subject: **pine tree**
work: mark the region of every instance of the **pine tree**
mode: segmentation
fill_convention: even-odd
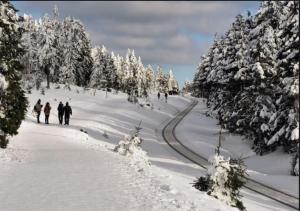
[[[209,159],[210,166],[208,168],[207,175],[199,178],[193,183],[193,187],[201,191],[205,191],[210,195],[222,201],[231,206],[236,207],[240,210],[246,210],[241,200],[241,196],[240,191],[241,187],[246,183],[246,169],[243,161],[241,158],[237,159],[225,159],[220,153],[220,142],[215,151],[215,155]],[[220,135],[219,140],[221,140],[222,133],[220,129]]]
[[[126,88],[127,93],[134,94],[134,95],[138,94],[138,82],[137,77],[139,69],[139,66],[138,61],[133,50],[128,49],[126,56],[126,74],[125,78]]]
[[[299,51],[299,2],[297,1],[284,2],[283,8],[285,12],[283,18],[280,19],[279,28],[277,35],[279,44],[281,47],[276,56],[275,62],[277,60],[275,67],[277,74],[274,78],[272,83],[278,84],[278,90],[275,95],[276,101],[277,112],[273,115],[271,123],[272,123],[273,131],[272,138],[266,143],[269,145],[276,143],[284,146],[286,151],[291,152],[296,152],[299,141],[299,67],[299,58],[300,60]]]
[[[23,81],[28,85],[31,86],[35,85],[38,90],[44,77],[44,73],[40,70],[38,62],[38,57],[39,57],[38,53],[37,32],[37,23],[33,20],[31,16],[24,14],[24,19],[22,23],[21,24],[25,31],[22,35],[22,46],[23,44],[25,50],[25,54],[20,59],[21,62],[24,66],[24,70],[22,74]]]
[[[59,73],[59,79],[60,83],[67,84],[75,84],[79,86],[86,86],[89,82],[92,69],[92,60],[91,55],[90,42],[87,37],[85,30],[81,22],[71,17],[66,17],[63,22],[62,25],[60,40],[59,44],[64,56],[64,60],[62,63]]]
[[[0,34],[1,32],[0,41],[0,148],[6,148],[8,143],[7,135],[16,135],[22,121],[25,117],[28,103],[20,84],[20,73],[22,72],[23,68],[18,59],[24,54],[24,50],[21,45],[21,38],[24,31],[19,22],[21,21],[20,17],[16,14],[16,10],[10,2],[6,1],[0,1]]]
[[[157,66],[157,69],[155,77],[156,89],[157,91],[162,92],[167,92],[168,90],[168,80],[169,76],[166,74],[164,74],[162,68],[159,66]]]
[[[107,54],[107,67],[106,76],[106,81],[108,81],[107,86],[107,88],[112,88],[116,90],[119,90],[119,79],[117,73],[117,66],[115,64],[114,57],[113,59],[113,54]]]
[[[150,92],[154,91],[155,88],[154,73],[153,69],[151,65],[148,65],[145,71],[146,72],[145,75],[145,83],[144,81],[145,86],[149,93]]]
[[[167,84],[168,88],[167,89],[170,94],[177,94],[179,90],[177,81],[175,79],[173,73],[174,72],[170,69],[168,76],[168,79]]]
[[[100,88],[104,88],[106,85],[106,81],[103,81],[103,74],[104,70],[106,67],[106,57],[107,51],[105,47],[103,45],[100,49],[100,47],[96,47],[93,49],[92,50],[93,63],[93,67],[91,76],[90,81],[90,87],[100,89]]]
[[[115,64],[114,60],[112,56],[103,45],[101,48],[97,47],[94,49],[92,54],[94,62],[93,69],[91,76],[90,82],[90,86],[94,88],[114,88],[118,89],[119,85],[118,81],[119,81],[117,74],[117,68]]]
[[[59,77],[60,75],[60,69],[62,66],[64,61],[64,56],[65,56],[63,51],[65,46],[61,45],[61,37],[64,33],[62,28],[62,24],[59,19],[59,13],[58,8],[55,4],[53,11],[53,15],[52,19],[48,20],[50,21],[49,25],[52,27],[50,29],[52,33],[54,38],[53,43],[53,49],[55,50],[55,54],[53,56],[52,61],[56,63],[51,64],[50,80],[55,83],[58,83],[60,79]]]
[[[55,32],[53,28],[53,25],[51,20],[47,14],[46,14],[39,20],[37,41],[39,46],[38,50],[39,60],[39,66],[44,72],[46,76],[47,84],[47,88],[50,88],[50,82],[52,77],[54,73],[57,69],[57,64],[59,64],[60,59],[58,45],[58,39]]]

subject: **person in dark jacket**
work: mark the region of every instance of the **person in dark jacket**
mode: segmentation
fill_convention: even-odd
[[[43,105],[41,104],[41,100],[39,99],[35,105],[34,108],[35,113],[36,111],[37,117],[37,123],[40,123],[40,119],[38,118],[40,118],[40,114],[42,110]]]
[[[165,102],[167,103],[168,94],[169,93],[165,92]]]
[[[44,108],[45,120],[45,124],[49,124],[49,119],[51,108],[50,104],[48,103],[50,102],[47,102]]]
[[[64,106],[62,102],[60,102],[57,109],[58,111],[59,124],[62,124],[63,122],[64,110]]]
[[[160,99],[160,93],[159,91],[157,95],[158,99],[159,101]]]
[[[72,115],[72,111],[71,107],[70,107],[68,102],[66,102],[66,105],[64,107],[64,111],[65,121],[65,125],[69,125],[70,114],[71,115]]]

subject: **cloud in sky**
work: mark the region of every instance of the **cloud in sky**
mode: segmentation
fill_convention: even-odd
[[[258,8],[259,2],[235,1],[200,1],[196,2],[184,1],[178,1],[174,2],[168,1],[115,1],[111,2],[105,1],[43,1],[13,1],[20,14],[32,14],[35,19],[46,13],[51,14],[55,4],[58,6],[61,18],[68,16],[72,16],[81,20],[84,24],[89,34],[93,45],[100,45],[104,44],[108,49],[120,54],[123,56],[129,47],[135,49],[137,55],[141,56],[144,64],[152,64],[174,66],[180,66],[195,65],[199,62],[200,56],[206,52],[213,39],[214,33],[223,34],[233,21],[236,15],[240,13],[245,13],[247,10],[254,11]]]

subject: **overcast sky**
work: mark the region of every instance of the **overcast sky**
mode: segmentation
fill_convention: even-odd
[[[159,65],[166,70],[172,69],[181,86],[186,79],[192,80],[196,67],[200,60],[200,56],[206,53],[208,47],[212,44],[213,38],[215,33],[222,34],[227,30],[237,14],[246,14],[248,9],[254,15],[259,7],[259,2],[255,1],[173,1],[119,1],[107,2],[101,1],[13,1],[13,3],[18,10],[20,15],[27,14],[31,14],[35,18],[39,18],[45,13],[52,15],[53,8],[55,4],[58,6],[61,19],[66,16],[72,16],[82,21],[88,33],[93,46],[98,45],[104,45],[111,51],[124,56],[128,48],[135,49],[136,55],[141,56],[142,60],[145,65],[150,64],[155,66]]]

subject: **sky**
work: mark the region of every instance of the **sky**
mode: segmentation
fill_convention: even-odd
[[[54,5],[58,6],[60,17],[62,19],[67,16],[72,16],[80,20],[84,25],[93,46],[99,45],[105,45],[108,50],[112,51],[116,54],[125,55],[128,48],[134,49],[137,56],[141,56],[144,66],[150,64],[156,69],[157,65],[161,66],[165,72],[168,72],[171,68],[181,88],[185,80],[192,80],[198,64],[202,55],[206,53],[213,40],[216,33],[219,35],[224,34],[238,14],[246,14],[248,10],[254,15],[259,8],[259,1],[11,1],[18,11],[19,15],[30,14],[36,19],[40,18],[47,12],[51,17]]]

